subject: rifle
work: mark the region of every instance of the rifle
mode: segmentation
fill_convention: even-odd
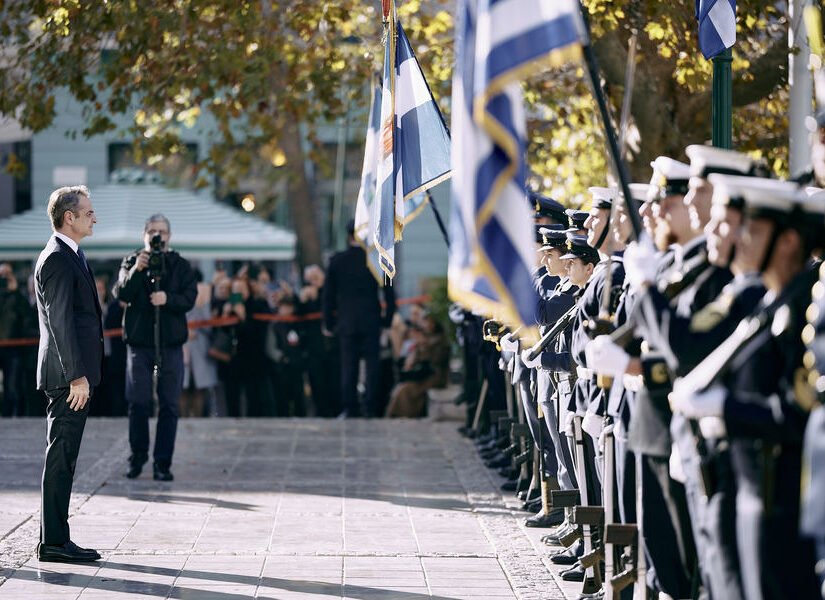
[[[575,319],[578,309],[578,304],[576,303],[565,313],[560,318],[552,328],[546,333],[542,337],[528,352],[528,359],[532,360],[536,358],[539,354],[571,325]]]
[[[809,293],[812,285],[811,275],[816,276],[817,265],[799,276],[776,298],[761,309],[759,313],[743,320],[732,334],[682,379],[682,384],[692,393],[699,393],[707,389],[729,373],[734,364],[747,359],[761,346],[762,334],[771,327],[775,319],[781,319],[778,309],[792,301],[801,293]]]

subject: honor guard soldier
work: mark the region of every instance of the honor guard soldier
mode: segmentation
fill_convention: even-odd
[[[565,207],[557,201],[544,195],[533,191],[527,190],[527,194],[534,210],[534,220],[535,224],[544,226],[551,225],[562,225],[567,228],[569,222]]]
[[[729,439],[732,470],[736,486],[736,534],[744,598],[814,598],[819,591],[814,571],[814,543],[800,537],[799,528],[802,441],[809,407],[799,401],[798,384],[808,379],[804,367],[806,312],[819,265],[812,264],[811,253],[822,248],[825,212],[823,201],[810,198],[794,184],[763,179],[716,176],[710,179],[714,186],[726,187],[725,193],[743,203],[743,220],[735,251],[743,259],[743,268],[759,271],[768,292],[755,311],[727,340],[675,385],[670,401],[675,411],[699,422],[702,434],[719,436],[723,430]]]
[[[627,275],[631,290],[640,296],[635,300],[638,317],[632,316],[637,334],[644,338],[642,367],[644,386],[636,395],[628,436],[630,447],[637,455],[637,475],[641,481],[642,513],[641,531],[649,566],[647,573],[648,585],[675,598],[690,596],[692,571],[695,566],[695,553],[683,484],[670,478],[669,465],[672,447],[669,429],[671,415],[665,401],[671,385],[667,365],[675,363],[670,346],[656,327],[646,326],[646,318],[658,315],[657,309],[669,313],[675,311],[680,301],[675,294],[663,287],[663,302],[654,306],[650,296],[658,291],[646,287],[645,282],[662,281],[678,287],[677,292],[685,291],[681,284],[703,261],[703,239],[692,230],[684,198],[688,191],[690,166],[666,157],[659,157],[651,165],[654,171],[647,209],[651,212],[655,243],[662,250],[671,247],[657,262],[657,253],[650,244],[631,244]],[[604,343],[604,338],[590,347],[590,357],[607,376],[622,377],[628,367],[628,356]],[[685,302],[680,310],[689,311],[690,303]],[[721,289],[722,283],[710,297]]]
[[[605,406],[605,390],[597,379],[596,365],[588,363],[585,353],[587,343],[603,323],[609,323],[616,309],[624,278],[622,259],[623,246],[615,243],[611,230],[616,224],[611,221],[613,203],[617,200],[617,191],[612,188],[591,187],[593,201],[589,216],[584,225],[587,230],[587,244],[598,252],[600,259],[582,293],[572,331],[571,354],[576,364],[577,379],[569,414],[565,418],[565,430],[576,435],[577,449],[581,449],[580,458],[577,462],[577,476],[582,505],[599,506],[601,497],[600,468],[597,442],[602,429]],[[584,535],[585,554],[592,551],[588,535]],[[584,577],[584,569],[581,563],[574,568],[579,576]],[[597,583],[599,573],[596,565],[592,577]],[[580,429],[588,433],[579,439]],[[592,586],[585,585],[585,591]],[[575,261],[570,268],[574,269]]]
[[[584,226],[585,222],[589,216],[589,211],[569,209],[566,211],[570,224],[570,229],[575,233],[586,235],[587,232]]]
[[[544,422],[546,434],[550,437],[549,451],[554,452],[554,457],[546,459],[545,468],[547,475],[542,489],[543,507],[540,513],[526,522],[528,526],[548,527],[561,524],[561,511],[550,512],[550,492],[555,489],[568,490],[575,489],[572,459],[566,439],[562,439],[560,435],[557,409],[553,400],[559,381],[552,377],[552,371],[542,366],[542,358],[546,353],[539,353],[531,358],[529,349],[522,352],[521,360],[535,374],[536,396]],[[573,308],[577,287],[570,282],[566,274],[568,262],[561,257],[567,249],[567,234],[563,231],[541,228],[543,244],[539,250],[549,276],[562,277],[551,297],[540,299],[538,309],[540,332],[543,335],[563,318],[565,314]],[[570,381],[565,381],[568,390]]]

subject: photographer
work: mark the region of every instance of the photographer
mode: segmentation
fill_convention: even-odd
[[[148,420],[152,410],[154,365],[160,363],[157,386],[158,404],[158,417],[154,453],[153,476],[155,480],[168,481],[173,479],[170,469],[179,413],[178,402],[182,389],[184,367],[182,346],[188,339],[186,313],[194,306],[197,294],[196,276],[188,262],[168,247],[171,231],[169,221],[161,214],[154,214],[147,221],[143,232],[144,248],[124,258],[113,293],[120,300],[126,303],[123,320],[124,340],[127,346],[126,383],[126,400],[128,405],[131,454],[127,478],[137,478],[148,458],[149,438]]]

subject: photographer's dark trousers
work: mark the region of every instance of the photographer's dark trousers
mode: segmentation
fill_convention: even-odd
[[[82,410],[76,411],[72,410],[66,401],[69,395],[69,387],[44,392],[47,399],[47,447],[42,479],[41,512],[41,543],[60,546],[70,540],[68,520],[69,504],[77,458],[90,404],[94,401],[94,389],[91,390],[90,398]]]
[[[153,410],[152,387],[152,379],[154,360],[154,349],[141,347],[127,346],[126,383],[126,399],[128,406],[130,445],[134,462],[145,462],[148,456],[149,440],[149,431],[148,420]],[[182,346],[162,348],[162,364],[158,384],[158,416],[154,452],[154,461],[159,467],[168,468],[171,464],[179,412],[179,400],[182,390],[184,369]]]
[[[380,338],[379,329],[372,332],[341,335],[340,340],[342,385],[342,399],[343,407],[349,416],[374,416],[376,408],[376,397],[379,381],[379,364]],[[364,415],[359,409],[357,387],[359,372],[359,362],[362,357],[365,361],[366,373],[366,397]]]

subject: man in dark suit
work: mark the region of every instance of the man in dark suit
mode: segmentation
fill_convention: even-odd
[[[347,226],[349,248],[333,256],[329,264],[322,300],[324,331],[329,337],[336,331],[340,341],[343,417],[360,415],[357,397],[358,368],[361,357],[366,361],[366,402],[364,416],[374,416],[379,378],[379,356],[380,334],[382,327],[388,327],[395,311],[395,297],[391,285],[381,287],[369,270],[365,251],[354,238],[354,221],[350,220]],[[378,294],[381,288],[386,306],[382,310]]]
[[[35,290],[40,332],[37,373],[37,388],[45,392],[47,399],[47,447],[42,481],[41,542],[37,548],[40,561],[77,562],[97,560],[101,557],[96,551],[80,548],[69,539],[68,510],[76,462],[91,398],[101,379],[103,350],[103,336],[101,312],[93,275],[78,244],[81,239],[90,235],[97,220],[85,185],[57,189],[51,194],[48,205],[48,214],[55,232],[38,258],[35,270]]]

